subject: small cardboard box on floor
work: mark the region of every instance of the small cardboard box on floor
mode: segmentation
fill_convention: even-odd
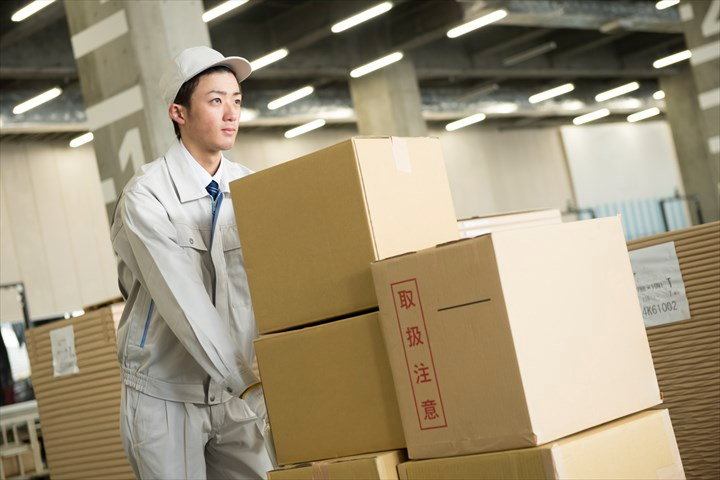
[[[685,478],[668,410],[645,411],[562,439],[539,447],[493,453],[408,462],[398,465],[399,475],[402,480],[469,480],[612,480],[647,479],[668,480]]]
[[[260,337],[255,344],[269,418],[279,465],[285,465],[405,448],[405,443],[391,373],[381,334],[377,312],[306,328]]]
[[[399,479],[397,468],[398,464],[406,459],[406,452],[399,450],[360,455],[317,462],[307,465],[301,465],[268,472],[268,480],[395,480]]]
[[[459,238],[455,214],[439,141],[435,138],[356,137],[338,144],[237,180],[230,185],[258,331],[265,334],[376,309],[377,305],[369,264],[373,261]]]
[[[537,446],[659,404],[661,400],[619,217],[500,232],[459,241],[374,263],[372,268],[380,306],[381,325],[396,388],[410,458],[431,458]]]
[[[720,324],[720,221],[635,240],[628,243],[644,314],[650,346],[665,406],[670,411],[679,448],[688,478],[720,478]]]

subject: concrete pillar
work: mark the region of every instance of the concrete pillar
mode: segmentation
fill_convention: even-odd
[[[398,62],[362,77],[350,80],[350,88],[356,114],[359,133],[363,135],[426,136],[427,132],[427,127],[422,115],[422,106],[417,77],[412,62],[408,59],[404,59]]]
[[[74,0],[64,2],[73,48],[86,107],[88,125],[94,136],[93,144],[97,159],[108,215],[111,216],[119,193],[138,168],[164,153],[174,139],[172,124],[167,115],[167,107],[161,99],[158,82],[165,64],[184,48],[200,45],[210,46],[210,39],[207,26],[202,20],[203,5],[201,0],[164,0],[142,1]]]
[[[688,144],[688,140],[681,140],[679,137],[694,138],[695,145],[687,145],[681,150],[678,146],[678,154],[686,192],[695,193],[700,197],[701,205],[706,221],[720,220],[720,0],[691,0],[682,2],[678,8],[683,21],[686,43],[692,54],[690,61],[691,77],[688,73],[682,74],[678,78],[661,81],[661,86],[665,91],[665,86],[675,91],[672,98],[666,97],[669,117],[679,114],[679,118],[670,119],[676,142]],[[681,105],[678,100],[682,97],[690,105]]]
[[[713,173],[713,167],[709,154],[702,124],[702,111],[697,100],[697,90],[690,66],[686,64],[677,75],[660,78],[660,87],[665,92],[666,112],[673,136],[685,193],[698,195],[705,221],[718,220],[718,196],[717,173]]]

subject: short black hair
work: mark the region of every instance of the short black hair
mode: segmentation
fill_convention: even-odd
[[[224,65],[218,65],[209,68],[201,72],[182,84],[173,102],[183,106],[190,110],[191,102],[191,98],[201,78],[206,75],[223,71],[226,71],[235,75],[232,69]],[[181,136],[179,126],[173,119],[172,121],[176,137],[180,140]]]

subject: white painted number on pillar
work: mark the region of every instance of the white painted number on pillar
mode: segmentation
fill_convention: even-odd
[[[119,149],[119,157],[121,170],[124,171],[130,159],[132,160],[133,172],[138,171],[141,166],[145,163],[141,137],[139,128],[134,128],[126,132]]]
[[[720,0],[713,0],[703,20],[701,28],[702,34],[706,38],[714,35],[720,33]]]

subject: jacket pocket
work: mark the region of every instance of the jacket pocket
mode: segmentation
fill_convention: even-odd
[[[200,251],[207,251],[208,249],[202,236],[200,229],[184,224],[174,224],[177,232],[177,241],[180,246]]]

